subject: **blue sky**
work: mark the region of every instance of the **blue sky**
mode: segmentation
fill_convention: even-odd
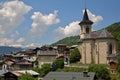
[[[53,43],[62,38],[77,35],[79,35],[80,31],[79,28],[80,28],[78,24],[82,19],[83,14],[85,6],[85,0],[0,0],[0,46],[8,45],[8,46],[27,47],[38,47],[42,45],[49,44]],[[108,26],[109,25],[113,23],[118,22],[120,21],[120,4],[119,6],[120,0],[86,0],[86,6],[88,10],[89,18],[94,22],[93,29],[94,30],[98,30]]]

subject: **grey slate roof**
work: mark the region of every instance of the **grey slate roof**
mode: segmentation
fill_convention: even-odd
[[[89,76],[88,77],[84,77],[83,74],[83,72],[51,72],[47,74],[43,79],[44,80],[55,80],[53,79],[58,80],[94,80],[95,74],[94,72],[89,72],[88,74]]]
[[[104,38],[114,38],[112,34],[107,31],[107,30],[104,29],[102,30],[91,32],[91,33],[86,35],[85,38],[86,39],[90,39],[93,38],[91,39]]]

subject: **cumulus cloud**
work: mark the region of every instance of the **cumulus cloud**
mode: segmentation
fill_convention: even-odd
[[[96,15],[91,12],[87,9],[88,15],[90,19],[91,20],[95,23],[93,24],[96,24],[104,19],[103,18],[103,17],[99,15]],[[83,12],[84,14],[84,9]]]
[[[60,22],[60,19],[57,18],[57,13],[59,12],[55,10],[54,13],[51,13],[47,15],[43,14],[40,12],[34,12],[34,13],[31,17],[31,18],[33,21],[32,25],[31,26],[30,32],[29,33],[29,37],[38,37],[42,36],[45,31],[51,26]]]
[[[80,21],[77,21],[73,22],[64,27],[59,27],[56,29],[54,31],[55,36],[59,39],[60,38],[62,38],[70,36],[74,36],[79,34],[80,26],[78,25]]]
[[[2,8],[0,10],[0,36],[4,36],[12,31],[20,24],[24,21],[24,15],[29,12],[32,8],[32,7],[25,4],[21,1],[16,0],[14,1],[8,1],[2,4]]]
[[[0,5],[0,46],[10,46],[23,47],[23,44],[20,44],[26,40],[23,38],[19,38],[18,36],[20,35],[18,31],[14,31],[18,26],[19,25],[24,21],[24,15],[28,13],[32,8],[32,7],[27,5],[23,2],[18,0],[8,0],[4,2],[1,2]]]

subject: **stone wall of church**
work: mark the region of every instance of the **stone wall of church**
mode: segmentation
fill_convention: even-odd
[[[90,64],[91,62],[91,43],[89,41],[85,41],[85,42],[80,44],[79,46],[78,44],[78,48],[81,54],[81,58],[82,57],[80,61],[84,64]]]
[[[85,64],[89,64],[93,63],[98,64],[107,64],[108,62],[107,57],[110,51],[109,50],[109,45],[112,44],[112,54],[116,54],[117,52],[117,47],[116,40],[114,39],[97,39],[95,40],[84,40],[83,43],[79,44],[78,47],[79,50],[81,54],[82,59],[81,60],[82,63]]]
[[[99,58],[98,59],[98,64],[106,64],[107,62],[107,42],[105,41],[101,41],[98,43],[99,51],[98,49],[98,54],[97,54]]]
[[[91,43],[90,42],[86,42],[85,44],[86,52],[85,51],[86,55],[86,64],[90,64],[92,59],[91,58]]]

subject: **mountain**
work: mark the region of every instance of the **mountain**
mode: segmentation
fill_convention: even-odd
[[[4,46],[0,46],[0,54],[9,54],[7,53],[15,52],[23,50],[22,48],[14,47]]]
[[[118,23],[115,23],[111,25],[109,25],[108,27],[104,28],[111,33],[117,40],[119,45],[119,52],[120,50],[120,22],[116,22]],[[59,44],[65,44],[71,46],[72,45],[76,45],[79,39],[79,35],[75,36],[67,37],[56,42],[52,44],[53,46]]]
[[[53,46],[54,46],[58,44],[65,44],[69,46],[76,45],[80,38],[78,34],[77,36],[73,36],[67,37],[56,42],[50,45]]]

